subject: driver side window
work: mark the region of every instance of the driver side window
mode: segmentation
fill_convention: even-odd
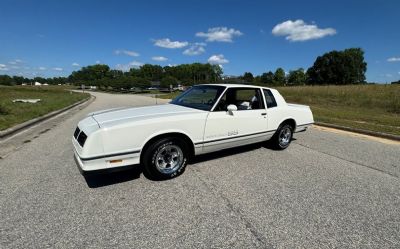
[[[227,111],[227,106],[232,104],[237,106],[238,111],[247,110],[264,109],[264,102],[260,90],[256,88],[229,88],[221,98],[219,102],[214,111]]]

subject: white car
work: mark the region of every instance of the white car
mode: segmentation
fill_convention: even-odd
[[[75,158],[82,173],[124,169],[132,165],[142,164],[148,176],[159,179],[166,179],[174,177],[183,172],[189,159],[193,156],[248,144],[270,140],[271,144],[277,149],[284,149],[289,146],[294,132],[305,131],[313,122],[313,116],[309,107],[302,105],[287,104],[277,90],[256,86],[229,84],[205,84],[192,87],[167,104],[141,107],[105,110],[89,114],[86,118],[79,122],[72,139],[75,153]]]

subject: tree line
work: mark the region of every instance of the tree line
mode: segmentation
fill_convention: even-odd
[[[36,82],[52,84],[59,84],[70,83],[76,85],[88,85],[97,86],[103,88],[120,88],[127,89],[136,87],[139,88],[147,88],[155,84],[159,85],[163,88],[167,88],[171,85],[181,84],[187,86],[195,84],[223,82],[228,83],[244,83],[273,86],[288,85],[293,85],[352,84],[356,84],[365,83],[365,73],[367,68],[367,64],[364,59],[364,51],[360,48],[352,48],[341,51],[332,51],[317,57],[313,65],[306,70],[302,68],[290,70],[287,74],[283,68],[279,68],[274,71],[265,72],[260,75],[255,76],[250,72],[245,72],[242,76],[236,77],[223,77],[223,69],[218,65],[196,63],[173,66],[167,66],[163,67],[159,65],[145,64],[137,68],[133,68],[125,72],[120,70],[112,69],[107,65],[99,64],[86,66],[77,71],[72,72],[68,77],[62,77],[48,78],[36,77],[31,79],[15,76],[0,75],[0,84],[18,84]]]
[[[322,56],[318,56],[313,65],[306,70],[302,68],[290,70],[287,74],[283,68],[276,69],[275,72],[269,71],[257,76],[253,76],[252,72],[245,72],[240,78],[236,79],[245,83],[272,85],[318,85],[333,84],[337,85],[366,83],[365,75],[367,68],[367,64],[364,60],[364,51],[360,48],[352,48],[341,51],[333,51],[326,53]],[[228,81],[232,79],[227,79]]]

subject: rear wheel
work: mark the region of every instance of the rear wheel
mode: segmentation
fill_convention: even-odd
[[[150,178],[157,180],[171,179],[183,173],[187,164],[188,158],[188,145],[182,139],[176,138],[163,138],[156,141],[149,146],[144,153],[143,159],[144,169]]]
[[[277,131],[271,139],[272,146],[276,149],[281,150],[285,149],[289,146],[293,136],[293,128],[291,125],[287,124],[284,124],[280,126]]]

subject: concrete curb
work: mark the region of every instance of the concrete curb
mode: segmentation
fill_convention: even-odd
[[[95,98],[92,94],[91,96],[85,99],[63,108],[49,113],[39,117],[30,120],[7,129],[2,131],[0,131],[0,139],[7,137],[16,133],[20,131],[28,128],[34,125],[47,120],[55,116],[65,112],[75,107],[80,105],[89,104],[95,100]]]
[[[396,135],[379,132],[366,130],[355,128],[348,127],[339,125],[331,124],[320,122],[315,122],[314,125],[325,127],[327,127],[337,129],[353,132],[367,135],[384,138],[397,141],[400,141],[400,136]]]

